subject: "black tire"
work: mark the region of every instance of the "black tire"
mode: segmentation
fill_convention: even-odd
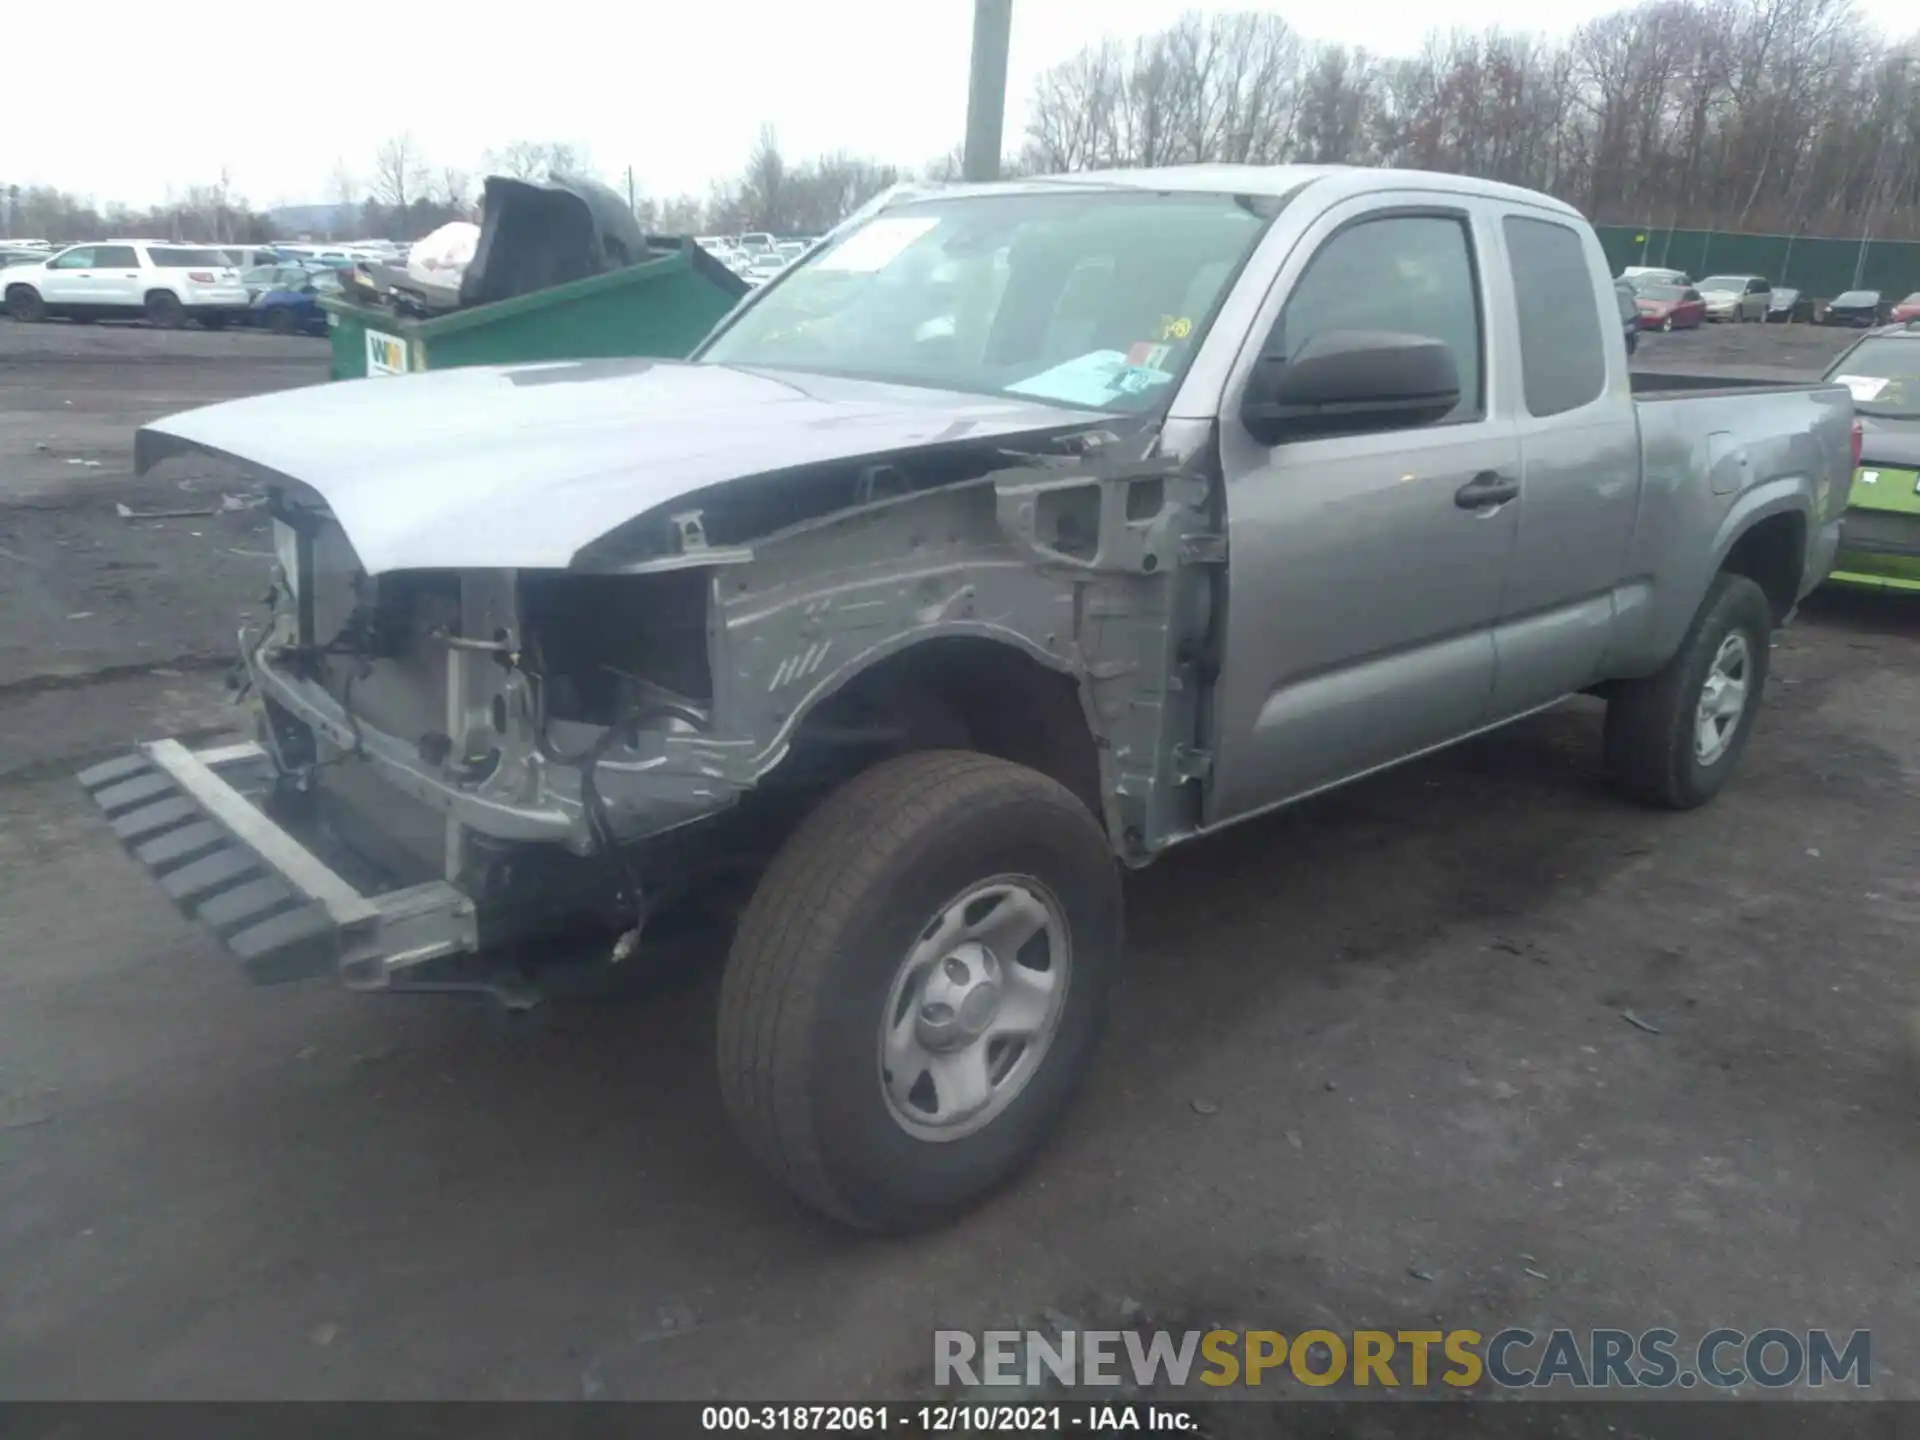
[[[178,329],[184,324],[186,316],[184,307],[176,295],[163,291],[155,291],[147,295],[144,305],[145,315],[151,325],[164,329]]]
[[[24,323],[36,323],[46,319],[46,310],[43,300],[38,291],[27,285],[18,284],[8,287],[6,293],[6,312],[15,320]]]
[[[276,335],[293,335],[298,328],[298,322],[291,308],[283,305],[277,305],[268,309],[266,317],[267,328]]]
[[[228,316],[223,313],[214,312],[199,316],[199,322],[204,329],[211,331],[219,331],[225,329],[228,323]]]
[[[1725,783],[1748,741],[1763,695],[1768,670],[1772,612],[1764,592],[1747,577],[1722,572],[1716,578],[1674,657],[1656,675],[1617,683],[1607,703],[1604,744],[1607,769],[1616,786],[1632,798],[1659,808],[1686,810],[1707,803]],[[1695,746],[1699,707],[1712,667],[1729,637],[1737,633],[1746,639],[1745,700],[1718,755],[1703,762]]]
[[[955,1216],[1009,1178],[1034,1154],[1067,1106],[1091,1061],[1121,960],[1124,932],[1118,868],[1095,816],[1068,789],[1036,771],[975,753],[931,750],[882,762],[829,796],[790,837],[765,874],[740,923],[722,982],[718,1042],[721,1092],[738,1131],[762,1164],[812,1208],[856,1228],[896,1232],[925,1228]],[[882,1088],[879,1040],[883,1015],[898,972],[914,944],[970,887],[1004,876],[1031,878],[1056,901],[1071,959],[1056,1027],[1029,1080],[991,1121],[957,1139],[920,1139],[897,1120]]]

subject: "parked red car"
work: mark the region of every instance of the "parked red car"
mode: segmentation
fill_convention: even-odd
[[[1910,321],[1920,321],[1920,291],[1916,291],[1894,306],[1890,313],[1890,320],[1895,323]]]
[[[1699,328],[1705,321],[1706,305],[1699,292],[1692,288],[1656,285],[1637,286],[1636,301],[1638,307],[1640,328],[1667,331],[1689,328]]]

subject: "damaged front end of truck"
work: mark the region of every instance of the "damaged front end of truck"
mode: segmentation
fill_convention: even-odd
[[[358,990],[483,990],[529,1004],[563,954],[644,965],[657,936],[690,916],[724,919],[772,852],[819,797],[877,760],[913,749],[974,748],[1051,773],[1096,809],[1121,859],[1135,863],[1198,824],[1223,539],[1206,447],[1174,456],[1158,432],[1060,412],[913,422],[895,443],[689,486],[626,486],[644,502],[625,515],[557,485],[549,503],[573,508],[565,535],[522,521],[527,563],[513,564],[515,525],[487,508],[544,516],[538,498],[491,488],[476,455],[469,499],[425,518],[402,470],[372,482],[343,447],[342,480],[248,441],[249,426],[221,424],[219,406],[147,428],[138,441],[140,469],[185,449],[237,459],[267,491],[276,551],[268,620],[241,633],[238,681],[255,713],[255,741],[197,753],[163,740],[81,776],[121,840],[180,907],[210,926],[261,982],[333,972]]]

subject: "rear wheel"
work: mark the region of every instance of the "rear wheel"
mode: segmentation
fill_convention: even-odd
[[[185,322],[185,310],[178,297],[169,292],[155,290],[146,297],[144,309],[148,321],[158,328],[177,329]]]
[[[291,309],[285,306],[274,306],[267,311],[266,324],[270,331],[277,335],[292,335],[299,326]]]
[[[40,322],[46,318],[45,306],[40,294],[29,285],[17,284],[9,287],[6,292],[6,306],[8,314],[17,321],[28,323]]]
[[[1648,804],[1670,809],[1692,809],[1712,798],[1728,778],[1748,740],[1768,671],[1772,613],[1764,592],[1749,578],[1724,572],[1717,576],[1676,654],[1661,671],[1644,679],[1619,682],[1610,691],[1605,724],[1605,754],[1610,776],[1624,792]]]
[[[799,827],[770,866],[742,919],[723,980],[718,1041],[722,1095],[740,1134],[764,1165],[811,1207],[856,1227],[899,1232],[941,1222],[983,1197],[1028,1160],[1063,1113],[1091,1060],[1121,956],[1123,927],[1118,873],[1103,832],[1086,805],[1054,780],[1024,767],[969,752],[933,751],[884,762],[837,790]]]

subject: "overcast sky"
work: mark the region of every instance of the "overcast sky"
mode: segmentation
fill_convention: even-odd
[[[407,5],[364,7],[354,19],[314,7],[144,23],[154,10],[133,0],[102,0],[80,21],[40,8],[39,62],[9,64],[0,95],[0,183],[52,184],[96,198],[146,205],[228,169],[235,190],[256,205],[327,201],[337,163],[365,178],[383,136],[409,129],[431,164],[482,172],[484,150],[518,139],[583,144],[600,174],[617,182],[630,164],[643,194],[704,193],[710,179],[739,170],[763,121],[772,122],[791,157],[841,148],[914,167],[945,153],[963,135],[972,0],[705,0],[701,3],[566,5],[535,8]],[[1438,6],[1399,0],[1348,0],[1322,7],[1257,0],[1015,0],[1007,129],[1012,149],[1034,76],[1094,39],[1148,33],[1190,9],[1276,9],[1313,37],[1405,54],[1436,22],[1468,28],[1568,28],[1617,6],[1617,0],[1449,0]],[[1856,0],[1863,18],[1904,29],[1915,24],[1914,0]],[[55,60],[59,36],[85,47],[78,64]],[[417,62],[406,57],[403,38],[422,20]]]

